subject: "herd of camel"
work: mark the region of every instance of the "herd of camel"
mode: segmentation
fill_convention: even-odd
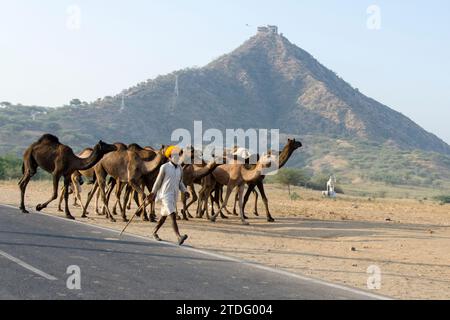
[[[164,154],[166,147],[156,150],[150,147],[141,147],[136,144],[126,145],[122,143],[108,144],[102,141],[76,155],[70,147],[61,143],[55,135],[46,134],[26,149],[23,158],[23,176],[19,182],[21,193],[20,208],[23,213],[28,213],[24,201],[26,188],[30,180],[36,173],[38,167],[52,174],[53,180],[53,193],[49,200],[36,206],[36,211],[41,211],[58,198],[59,180],[63,178],[64,183],[58,209],[62,211],[61,204],[63,199],[65,206],[64,211],[67,218],[74,219],[69,209],[68,199],[70,192],[74,194],[74,204],[79,201],[83,209],[82,217],[86,218],[88,214],[87,210],[92,199],[96,195],[96,212],[114,222],[118,205],[123,221],[128,221],[125,211],[129,208],[133,199],[139,207],[136,214],[146,221],[156,221],[154,202],[150,204],[150,219],[147,213],[145,188],[151,191],[161,166],[168,161]],[[191,147],[183,149],[183,181],[192,196],[190,200],[182,193],[181,198],[183,205],[181,212],[183,219],[193,218],[189,211],[191,205],[197,202],[196,219],[205,217],[215,222],[217,217],[228,218],[223,213],[238,215],[235,204],[239,203],[239,215],[243,224],[248,224],[244,209],[250,195],[255,194],[254,214],[258,215],[257,206],[258,194],[254,188],[258,189],[264,203],[268,222],[274,222],[269,210],[267,197],[264,190],[264,180],[263,169],[269,167],[272,156],[276,156],[280,167],[285,165],[295,150],[303,146],[301,142],[289,138],[287,143],[280,153],[258,157],[256,164],[250,164],[237,156],[236,149],[228,150],[219,156],[225,161],[217,161],[217,154],[212,161],[207,163],[202,159],[202,153]],[[84,181],[88,181],[93,185],[85,204],[81,201],[80,186]],[[227,210],[227,203],[234,189],[237,189],[233,214]],[[112,211],[108,208],[111,193],[115,192],[116,200]],[[98,202],[100,195],[103,203],[103,208],[99,211]],[[202,186],[197,196],[195,188],[196,184]],[[227,188],[224,200],[222,190],[225,185]],[[214,212],[214,205],[218,206],[218,211]],[[245,185],[248,187],[244,197]]]

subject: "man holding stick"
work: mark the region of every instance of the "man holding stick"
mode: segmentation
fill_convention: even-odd
[[[181,245],[187,240],[188,236],[186,235],[180,236],[179,229],[177,223],[176,205],[179,191],[184,192],[187,198],[189,198],[189,193],[182,181],[182,169],[180,165],[180,159],[183,152],[179,147],[171,146],[165,150],[165,155],[169,160],[169,162],[160,167],[160,171],[149,198],[150,201],[161,201],[161,205],[162,205],[160,214],[161,216],[153,232],[153,236],[157,241],[161,241],[157,233],[166,221],[167,217],[171,217],[174,231],[178,238],[179,245]]]

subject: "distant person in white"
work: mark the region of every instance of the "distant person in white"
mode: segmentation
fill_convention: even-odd
[[[177,147],[171,146],[166,149],[165,155],[169,160],[169,162],[161,166],[160,171],[150,195],[150,201],[161,201],[161,216],[153,232],[154,240],[161,241],[157,233],[165,222],[168,216],[170,216],[172,220],[172,225],[176,235],[177,235],[179,245],[181,245],[187,240],[188,236],[186,235],[180,236],[179,229],[177,223],[177,209],[176,207],[179,191],[184,192],[187,198],[189,198],[189,193],[182,181],[182,169],[179,164],[183,151]]]

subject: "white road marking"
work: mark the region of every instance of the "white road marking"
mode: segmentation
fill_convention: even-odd
[[[2,256],[10,260],[11,261],[16,263],[22,267],[39,275],[40,276],[52,281],[58,280],[57,279],[57,278],[42,271],[32,266],[17,258],[12,256],[4,251],[0,250],[0,256]]]
[[[129,233],[124,233],[124,234],[159,245],[169,246],[221,259],[253,267],[262,270],[293,278],[320,285],[341,290],[355,294],[365,296],[369,298],[380,300],[392,300],[392,298],[372,293],[355,288],[329,282],[322,280],[304,276],[299,274],[295,274],[285,270],[277,269],[259,264],[211,252],[202,250],[187,246],[179,246],[178,244],[167,242],[159,242],[147,237]],[[66,218],[40,212],[30,210],[30,212],[61,220],[67,223],[74,223],[115,233],[120,235],[120,231],[111,228],[99,226],[76,220],[69,220]],[[17,210],[17,207],[9,205],[0,205]]]

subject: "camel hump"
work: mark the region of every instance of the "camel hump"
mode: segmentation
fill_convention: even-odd
[[[59,138],[51,134],[45,134],[36,142],[41,143],[55,143],[55,144],[59,143]]]
[[[135,143],[132,144],[131,143],[128,147],[129,150],[135,150],[142,151],[145,149],[143,148],[139,145]]]

